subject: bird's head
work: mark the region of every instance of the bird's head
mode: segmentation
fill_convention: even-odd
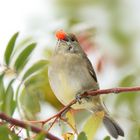
[[[62,31],[57,31],[56,33],[56,37],[58,40],[57,46],[56,48],[56,52],[61,53],[75,53],[80,52],[82,51],[83,53],[82,47],[81,49],[79,42],[78,41],[78,40],[75,35],[71,33],[67,33],[61,30]]]

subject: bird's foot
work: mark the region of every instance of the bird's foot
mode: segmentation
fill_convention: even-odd
[[[77,93],[75,97],[76,101],[80,104],[82,103],[81,98],[81,93]]]

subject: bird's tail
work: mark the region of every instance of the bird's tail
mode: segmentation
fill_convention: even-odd
[[[117,139],[119,135],[120,136],[124,136],[124,132],[118,124],[107,114],[106,113],[103,119],[103,122],[105,126],[109,132],[111,136]]]
[[[93,102],[93,106],[91,110],[93,112],[98,112],[103,111],[104,113],[103,122],[104,124],[111,136],[117,139],[119,136],[124,136],[124,132],[118,124],[118,123],[113,120],[109,114],[105,105],[102,101],[102,104],[99,96],[94,96],[94,98],[92,98]]]

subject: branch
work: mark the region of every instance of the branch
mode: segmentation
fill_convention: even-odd
[[[100,90],[92,91],[87,92],[82,95],[83,97],[81,98],[88,96],[88,95],[93,96],[100,95],[101,94],[105,94],[116,93],[116,94],[124,92],[129,92],[133,91],[137,92],[135,91],[140,91],[140,86],[136,86],[138,87],[121,87],[117,88],[105,89]]]
[[[29,127],[33,132],[38,133],[43,132],[45,134],[46,138],[50,139],[51,140],[60,140],[60,139],[53,135],[47,131],[46,131],[43,129],[36,127],[32,125],[16,119],[9,117],[3,113],[0,113],[0,118],[13,125],[15,125],[25,129]],[[104,94],[117,93],[118,95],[118,93],[134,91],[137,92],[135,91],[140,91],[140,86],[138,87],[124,87],[118,88],[104,89],[100,90],[92,91],[85,92],[85,93],[81,95],[80,99],[84,98],[88,96],[94,96]],[[37,121],[31,121],[33,122],[45,124],[46,123],[53,119],[54,119],[54,122],[56,122],[56,120],[60,118],[61,120],[62,115],[69,110],[70,107],[76,103],[77,103],[77,100],[75,99],[71,101],[68,105],[63,108],[56,114],[49,118],[45,120]]]
[[[60,139],[48,132],[43,129],[37,127],[32,125],[19,120],[9,117],[5,114],[4,113],[0,113],[0,119],[4,120],[9,123],[11,124],[25,129],[30,128],[31,130],[32,131],[36,133],[44,132],[43,133],[45,134],[46,138],[50,139],[51,140],[60,140]]]
[[[116,94],[125,92],[136,91],[134,92],[139,91],[140,91],[140,86],[136,87],[121,87],[117,88],[105,89],[90,91],[86,92],[85,93],[81,95],[80,99],[84,98],[88,96],[93,96],[105,94],[116,93]],[[45,120],[38,121],[34,121],[36,122],[44,124],[55,118],[61,118],[62,114],[66,112],[70,107],[76,103],[77,103],[77,100],[75,99],[71,101],[68,105],[61,109],[58,113],[51,117]]]

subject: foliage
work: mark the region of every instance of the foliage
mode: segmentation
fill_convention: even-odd
[[[88,140],[87,136],[86,136],[85,132],[81,132],[78,136],[77,140]]]
[[[0,139],[3,140],[20,140],[20,139],[15,133],[11,132],[7,126],[6,125],[2,125],[1,127],[0,125]]]
[[[37,135],[34,140],[44,140],[45,138],[43,133],[41,133]]]
[[[18,32],[14,34],[10,40],[6,48],[5,55],[4,54],[5,62],[8,66],[9,65],[11,56],[14,49],[15,43],[19,33]]]
[[[103,1],[99,0],[56,0],[54,8],[56,11],[55,23],[59,23],[59,20],[64,20],[64,24],[60,27],[70,31],[76,33],[81,44],[84,48],[86,50],[94,55],[94,59],[93,61],[98,68],[96,70],[99,77],[99,85],[101,81],[101,88],[110,80],[109,86],[129,86],[137,85],[140,81],[139,74],[139,57],[137,58],[133,53],[136,49],[133,45],[137,39],[137,31],[128,30],[128,31],[122,29],[125,25],[127,14],[125,15],[124,9],[131,9],[123,5],[126,3],[116,0],[112,1],[112,0]],[[0,75],[0,111],[4,112],[8,115],[13,117],[14,113],[17,112],[25,119],[30,120],[38,119],[38,115],[42,110],[41,105],[45,103],[46,112],[51,108],[58,110],[64,106],[57,100],[52,91],[49,84],[47,70],[48,60],[40,60],[36,62],[28,67],[26,65],[30,63],[31,56],[36,47],[36,43],[32,42],[32,39],[27,37],[19,42],[17,41],[19,34],[17,31],[11,38],[7,44],[4,56],[4,64],[0,65],[3,70]],[[139,121],[140,115],[138,105],[139,107],[139,95],[131,91],[129,94],[122,94],[115,96],[110,95],[104,98],[107,106],[111,104],[112,114],[119,119],[123,120],[122,125],[127,131],[125,133],[127,140],[136,139],[140,139],[140,130]],[[66,129],[67,132],[64,135],[66,139],[75,137],[74,133],[75,129],[82,131],[78,136],[77,140],[85,140],[95,138],[96,140],[96,134],[99,126],[102,120],[95,115],[90,116],[82,111],[77,111],[72,114],[67,114],[67,123],[70,123],[72,127],[65,124],[64,125],[71,129]],[[7,140],[12,138],[16,140],[20,139],[10,131],[7,124],[0,126],[0,139]],[[93,14],[97,12],[102,12],[104,16],[96,20],[97,15]],[[111,75],[112,67],[116,69],[115,78],[115,81]],[[38,140],[45,139],[41,133],[34,138]],[[130,130],[127,130],[127,125],[124,124],[131,124]],[[46,22],[42,31],[46,33]],[[51,51],[47,49],[46,54],[49,56]],[[47,28],[47,32],[53,32],[52,29]],[[54,44],[54,40],[49,40],[50,44]],[[111,139],[108,135],[104,140],[109,140]],[[38,19],[37,22],[33,22],[33,25],[42,20]],[[106,23],[107,28],[104,28],[103,22]],[[78,116],[77,122],[74,120],[76,115]],[[97,39],[92,37],[97,33]],[[39,28],[43,28],[42,22]],[[99,38],[105,35],[105,38]],[[99,59],[95,56],[101,56]],[[51,24],[51,20],[47,23]],[[85,25],[81,27],[81,23]],[[35,28],[33,32],[37,32]],[[91,24],[92,22],[92,26],[88,26]],[[96,63],[95,60],[99,60]],[[102,81],[105,81],[103,85]],[[114,106],[112,103],[113,100]]]
[[[17,108],[19,108],[18,102],[18,98],[19,90],[24,84],[24,81],[30,77],[32,75],[37,72],[41,69],[46,66],[48,62],[44,60],[40,60],[34,64],[28,69],[25,71],[20,81],[17,79],[21,76],[21,72],[23,72],[26,65],[30,58],[30,56],[35,48],[36,47],[36,43],[32,43],[27,45],[28,46],[21,46],[22,49],[22,52],[19,48],[20,46],[19,46],[16,44],[19,33],[15,33],[11,38],[9,41],[7,46],[6,47],[4,55],[4,63],[5,64],[1,65],[3,70],[0,75],[0,112],[2,112],[12,117],[13,116],[16,109]],[[16,131],[18,130],[14,129],[11,131],[8,125],[9,124],[5,124],[0,126],[0,139],[7,140],[12,140],[10,139],[18,140],[19,138]],[[38,135],[36,139],[40,140],[44,138],[43,137],[42,135]],[[34,99],[36,98],[32,97],[28,96],[27,99]],[[18,86],[15,88],[16,83],[18,80]],[[26,43],[18,43],[21,45],[23,45]],[[13,74],[9,76],[9,73]]]
[[[94,114],[90,117],[89,118],[86,122],[83,128],[83,130],[86,134],[88,140],[90,140],[94,139],[96,133],[98,128],[99,128],[100,125],[102,121],[104,114],[104,112],[99,112],[95,114]]]

